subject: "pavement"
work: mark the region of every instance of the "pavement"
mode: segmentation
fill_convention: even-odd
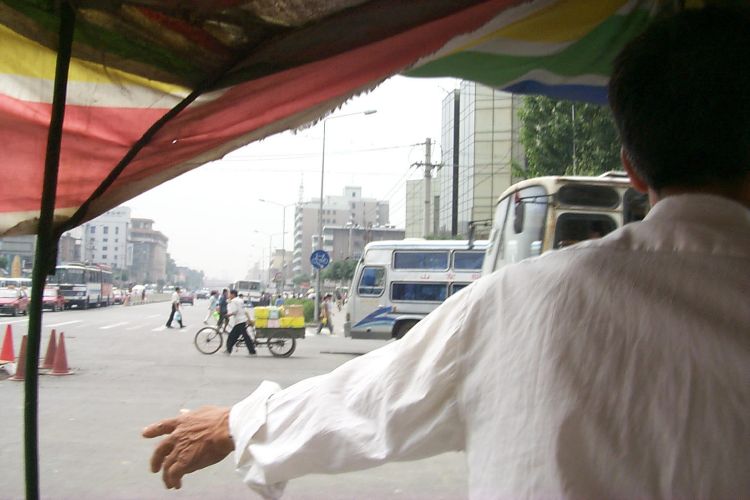
[[[385,344],[381,341],[354,340],[343,337],[344,311],[334,311],[334,335],[318,335],[310,328],[291,358],[274,358],[263,347],[255,358],[238,351],[229,356],[199,354],[192,341],[207,311],[207,301],[197,301],[195,307],[183,306],[186,329],[166,329],[164,324],[169,311],[168,303],[153,303],[132,307],[119,306],[83,311],[44,312],[41,353],[45,352],[51,328],[65,332],[68,363],[75,375],[63,377],[39,376],[39,434],[41,499],[212,499],[259,498],[241,482],[229,459],[185,478],[181,491],[165,491],[159,475],[149,473],[148,462],[156,442],[139,437],[142,428],[151,422],[208,404],[230,405],[252,392],[263,379],[273,380],[285,387],[303,379],[330,371],[345,362]],[[291,481],[285,499],[416,499],[445,500],[466,498],[466,468],[463,454],[450,453],[423,460],[386,465],[373,469],[336,475],[311,475]],[[0,500],[24,498],[23,467],[23,383],[0,379]],[[12,326],[16,355],[27,326],[27,318],[0,317],[0,333],[4,334],[7,323]]]

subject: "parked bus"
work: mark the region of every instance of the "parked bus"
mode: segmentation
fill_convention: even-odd
[[[400,338],[421,319],[433,310],[449,296],[457,292],[479,277],[488,241],[476,241],[471,246],[467,240],[436,240],[406,239],[408,240],[371,242],[367,245],[355,271],[349,293],[344,331],[346,336],[358,339],[381,339]]]
[[[262,296],[261,282],[257,280],[238,280],[231,284],[230,288],[238,291],[238,293],[243,295],[244,303],[248,305],[256,306],[260,304]]]
[[[571,245],[584,240],[602,237],[627,223],[643,219],[650,208],[647,196],[634,190],[625,174],[609,173],[594,177],[554,176],[529,179],[513,185],[502,194],[497,204],[490,240],[491,245],[484,262],[483,274],[488,274],[506,265],[556,249]]]
[[[65,308],[69,309],[73,307],[85,309],[92,307],[107,306],[113,302],[112,281],[112,273],[110,267],[99,265],[91,265],[80,263],[70,263],[56,266],[55,276],[50,277],[48,282],[57,284],[65,300]]]
[[[14,278],[6,277],[4,278],[0,278],[0,287],[26,288],[30,289],[32,285],[32,281],[31,278]]]

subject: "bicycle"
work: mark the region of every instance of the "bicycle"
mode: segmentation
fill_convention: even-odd
[[[276,357],[290,357],[296,348],[296,338],[283,336],[268,330],[272,329],[264,329],[264,336],[259,339],[256,335],[250,335],[256,348],[262,346],[267,347],[272,355]],[[212,326],[207,326],[200,329],[196,334],[194,339],[194,343],[197,349],[202,353],[208,355],[218,352],[224,344],[223,334],[229,332],[223,332]],[[244,340],[241,335],[234,347],[237,349],[244,346]]]

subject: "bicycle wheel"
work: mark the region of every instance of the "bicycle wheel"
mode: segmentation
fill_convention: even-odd
[[[272,355],[276,357],[290,357],[296,348],[296,339],[292,338],[277,337],[270,333],[267,340],[267,346]]]
[[[217,352],[223,346],[223,338],[221,333],[216,328],[208,326],[201,329],[197,332],[194,339],[194,343],[196,347],[201,353],[209,355]]]

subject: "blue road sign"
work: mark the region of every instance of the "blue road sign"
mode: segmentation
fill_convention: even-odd
[[[310,257],[310,261],[313,267],[317,269],[323,269],[329,265],[330,261],[330,256],[326,251],[322,250],[315,250]]]

